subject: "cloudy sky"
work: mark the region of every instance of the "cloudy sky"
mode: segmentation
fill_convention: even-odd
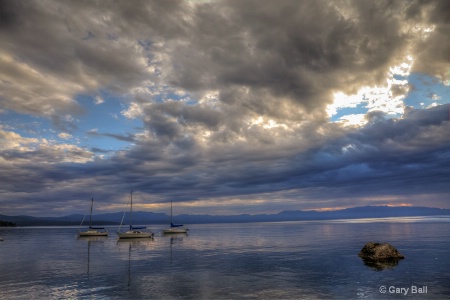
[[[44,216],[57,216],[88,211],[91,196],[96,200],[94,210],[98,213],[126,210],[129,190],[135,191],[135,209],[168,213],[170,200],[175,202],[175,213],[204,214],[276,213],[283,210],[323,210],[368,205],[408,205],[450,208],[450,26],[450,1],[323,1],[311,0],[251,1],[32,1],[0,0],[0,214]]]

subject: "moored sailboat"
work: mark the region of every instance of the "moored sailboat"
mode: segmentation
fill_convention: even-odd
[[[173,206],[172,201],[171,199],[171,203],[170,222],[170,228],[168,229],[164,229],[162,232],[165,234],[169,234],[184,233],[188,233],[186,232],[190,230],[187,228],[185,228],[183,224],[174,224],[173,221]]]
[[[80,228],[78,228],[78,237],[101,236],[108,236],[108,232],[105,228],[101,227],[93,227],[92,224],[92,219],[93,203],[94,201],[92,197],[91,201],[90,218],[89,222],[89,226],[88,230],[84,231],[80,231]],[[83,224],[84,220],[84,217],[80,225],[80,226]]]
[[[132,192],[131,191],[130,196],[130,215],[129,230],[124,232],[120,231],[123,221],[123,217],[119,228],[117,232],[119,240],[120,239],[143,238],[152,238],[154,234],[145,227],[137,227],[132,225]],[[125,212],[124,215],[125,217]]]

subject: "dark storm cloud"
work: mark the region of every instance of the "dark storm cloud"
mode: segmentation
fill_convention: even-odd
[[[127,5],[124,0],[113,5],[109,2],[79,2],[63,1],[55,3],[50,1],[28,3],[17,1],[2,1],[2,18],[4,25],[1,30],[3,62],[0,66],[4,77],[2,84],[3,92],[0,96],[3,106],[19,112],[52,116],[64,113],[81,113],[79,108],[72,99],[79,93],[88,93],[104,88],[116,93],[127,93],[129,88],[137,87],[145,80],[151,80],[153,75],[147,69],[146,56],[141,47],[137,47],[137,36],[126,36],[129,30],[137,34],[144,24],[138,27],[123,28],[122,15],[133,14],[132,21],[145,13],[144,4],[134,3],[132,11],[127,12]],[[151,11],[157,13],[159,7],[167,7],[166,15],[170,13],[170,5],[163,2],[149,6],[156,9]],[[158,18],[152,18],[153,22],[165,20],[165,14],[160,14]],[[139,33],[153,35],[154,29],[148,28],[149,32]],[[37,106],[33,111],[29,106]],[[116,6],[120,13],[113,10]]]
[[[250,200],[261,195],[277,204],[277,196],[288,195],[303,201],[375,195],[408,195],[412,193],[447,194],[449,142],[448,107],[444,105],[424,110],[405,109],[403,118],[390,120],[384,112],[372,111],[366,115],[367,125],[358,128],[344,127],[337,123],[330,123],[326,112],[335,92],[354,93],[362,87],[384,84],[390,68],[403,62],[406,55],[413,56],[413,69],[440,77],[448,66],[448,1],[245,1],[208,2],[168,1],[50,1],[35,2],[0,1],[0,108],[51,119],[56,129],[71,133],[77,129],[72,115],[82,115],[83,110],[76,96],[97,94],[104,91],[119,98],[129,105],[128,116],[143,119],[143,131],[124,134],[89,132],[92,136],[112,138],[133,143],[131,147],[101,160],[91,152],[104,153],[98,146],[89,151],[74,145],[58,145],[40,138],[28,139],[15,134],[6,127],[0,127],[0,132],[6,141],[0,148],[2,169],[0,187],[6,201],[25,199],[37,202],[59,199],[68,205],[96,193],[112,203],[119,200],[117,195],[133,188],[159,201],[188,201],[226,197]],[[405,87],[393,86],[392,93],[400,96],[406,92]],[[21,196],[17,191],[30,192],[33,196]]]
[[[172,102],[156,103],[147,107],[145,111],[144,124],[157,136],[161,138],[166,137],[172,139],[181,134],[185,127],[188,129],[193,126],[200,126],[214,131],[221,122],[222,114],[208,107],[199,105],[197,106],[187,106],[175,101],[170,101]]]
[[[440,77],[441,80],[446,80],[448,75],[448,65],[450,62],[450,40],[447,35],[450,29],[450,18],[448,12],[450,8],[450,2],[443,0],[438,1],[419,2],[412,2],[407,12],[407,17],[415,22],[428,24],[428,29],[433,29],[433,31],[423,33],[424,38],[416,45],[415,53],[417,57],[417,61],[414,65],[414,71],[427,73]]]
[[[351,9],[348,19],[337,7],[341,2],[332,3],[325,1],[242,1],[205,5],[199,7],[192,26],[194,31],[190,43],[176,48],[173,59],[176,66],[173,83],[188,89],[197,89],[248,87],[253,92],[263,91],[271,94],[280,101],[285,98],[309,110],[322,109],[330,100],[329,93],[336,88],[350,90],[365,84],[375,84],[384,79],[384,75],[392,62],[398,59],[395,53],[405,47],[407,40],[402,28],[402,15],[406,2],[355,2],[353,6],[343,5],[342,10]],[[265,105],[264,101],[256,102],[244,100],[249,106]],[[225,96],[224,101],[234,101]],[[246,97],[236,93],[234,97]]]
[[[173,72],[165,72],[164,77],[170,84],[194,91],[217,89],[226,93],[227,89],[245,87],[251,92],[235,89],[234,99],[247,109],[271,115],[273,108],[266,102],[278,101],[309,110],[321,110],[331,101],[330,93],[336,89],[350,91],[366,84],[375,84],[382,81],[389,66],[399,58],[394,54],[406,47],[408,40],[404,29],[405,15],[412,5],[405,1],[391,2],[357,1],[353,3],[318,1],[252,1],[207,3],[194,6],[178,1],[134,2],[118,1],[113,4],[102,2],[60,2],[56,5],[30,5],[5,1],[8,29],[4,33],[7,51],[14,53],[18,60],[54,75],[83,85],[68,85],[65,90],[69,95],[102,87],[121,92],[139,85],[145,80],[161,80],[146,69],[158,53],[155,43],[163,40],[170,59],[162,64]],[[268,93],[274,97],[254,101],[252,94]],[[147,40],[148,46],[140,48],[135,44]],[[19,108],[25,110],[29,100]]]
[[[307,151],[293,151],[278,158],[276,154],[263,156],[269,148],[263,148],[246,154],[242,149],[239,157],[235,156],[231,159],[223,158],[222,163],[216,163],[210,173],[203,171],[202,185],[209,184],[217,193],[226,193],[229,186],[229,193],[257,193],[287,189],[313,187],[329,188],[343,186],[361,195],[373,193],[408,193],[408,186],[414,185],[418,189],[429,192],[448,192],[448,188],[443,184],[448,176],[446,158],[450,152],[448,145],[450,141],[448,115],[448,106],[444,105],[415,114],[411,114],[403,120],[384,120],[369,124],[360,130],[335,138],[329,138],[322,144]],[[221,162],[219,157],[210,157],[211,161]],[[377,189],[376,185],[383,186],[384,190]],[[189,176],[193,173],[186,172],[183,176]],[[196,170],[197,174],[203,170]]]
[[[90,166],[64,165],[51,169],[39,167],[33,173],[22,170],[23,175],[11,169],[12,173],[18,175],[16,183],[9,183],[16,187],[20,186],[39,195],[41,191],[56,184],[63,184],[65,192],[71,194],[67,198],[87,197],[89,193],[96,193],[105,198],[116,199],[114,194],[118,188],[124,190],[132,188],[151,195],[179,201],[187,201],[211,197],[256,195],[264,193],[274,193],[297,189],[302,196],[311,199],[324,197],[320,190],[331,193],[336,200],[350,196],[355,197],[379,196],[395,194],[436,193],[444,194],[449,192],[447,181],[449,174],[449,157],[450,126],[448,121],[435,119],[435,115],[449,109],[446,105],[421,114],[420,118],[413,117],[397,121],[386,120],[368,125],[360,131],[347,134],[333,139],[329,139],[307,151],[286,151],[281,155],[277,153],[270,154],[269,148],[253,149],[239,149],[239,157],[234,150],[233,156],[223,156],[224,152],[209,153],[210,157],[201,157],[206,154],[199,151],[182,152],[181,144],[174,143],[165,147],[166,152],[161,154],[159,145],[153,145],[154,149],[148,148],[152,143],[140,145],[122,157],[118,156],[110,163],[99,162]],[[79,189],[79,184],[92,185],[88,192]],[[35,201],[45,200],[43,196],[36,196]],[[35,178],[42,178],[38,183]]]
[[[443,105],[438,107],[410,114],[401,120],[384,120],[367,125],[356,133],[350,133],[328,144],[315,154],[323,157],[328,156],[339,162],[334,168],[328,168],[322,175],[327,174],[323,178],[323,184],[329,186],[336,184],[344,186],[348,185],[354,192],[365,193],[408,193],[413,193],[422,188],[422,191],[447,193],[448,189],[444,183],[448,177],[448,162],[446,158],[450,152],[449,146],[450,135],[447,131],[450,126],[448,119],[448,105]],[[382,187],[381,191],[377,190],[376,186]],[[368,190],[367,186],[374,187]],[[412,187],[416,188],[408,191]]]

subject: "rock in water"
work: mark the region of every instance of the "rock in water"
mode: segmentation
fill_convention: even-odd
[[[396,260],[406,258],[398,252],[398,250],[391,245],[387,243],[378,243],[368,242],[362,249],[358,255],[365,260],[377,261],[390,260]]]

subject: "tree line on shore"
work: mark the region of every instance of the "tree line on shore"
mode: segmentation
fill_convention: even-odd
[[[16,224],[12,222],[4,221],[0,220],[0,227],[15,227],[16,225]]]

